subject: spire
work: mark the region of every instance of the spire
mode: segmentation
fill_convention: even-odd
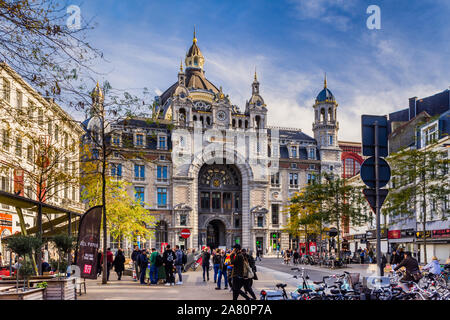
[[[195,24],[194,26],[194,32],[193,39],[193,43],[196,43],[197,42],[196,33]]]
[[[326,90],[327,86],[327,76],[325,71],[324,83],[324,87]]]
[[[256,67],[255,65],[255,70],[254,79],[255,83],[257,80],[257,74]]]
[[[181,58],[180,65],[180,73],[184,72],[183,71],[183,63]]]

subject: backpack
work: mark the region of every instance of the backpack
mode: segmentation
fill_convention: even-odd
[[[163,261],[162,257],[158,254],[156,257],[155,262],[155,266],[158,267],[159,267],[163,265]]]
[[[182,263],[184,266],[187,262],[187,256],[183,251],[182,256]]]
[[[244,258],[243,261],[244,261],[243,266],[243,277],[245,278],[252,279],[254,276],[254,274],[247,260],[247,259]]]

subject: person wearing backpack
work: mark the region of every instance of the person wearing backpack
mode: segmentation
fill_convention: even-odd
[[[154,247],[153,249],[152,247],[152,252],[150,256],[150,284],[157,284],[158,280],[158,266],[159,268],[162,264],[161,257]]]
[[[174,263],[176,259],[176,257],[175,252],[171,249],[170,245],[167,245],[166,249],[163,254],[163,263],[165,268],[166,276],[166,286],[174,286],[175,284],[174,269]]]
[[[203,253],[202,254],[202,260],[203,278],[204,283],[205,281],[205,272],[207,277],[207,281],[209,281],[209,276],[210,258],[211,256],[209,252],[208,253],[208,248],[205,248]]]
[[[179,285],[181,285],[183,284],[182,279],[182,275],[183,257],[183,253],[180,249],[178,245],[176,245],[175,248],[175,253],[176,257],[175,262],[176,271],[178,275],[179,281],[175,284]]]
[[[146,249],[143,249],[142,252],[138,258],[138,260],[140,268],[140,284],[147,284],[145,283],[146,269],[148,268],[149,258],[148,260]]]
[[[221,260],[220,249],[217,249],[213,257],[213,261],[214,277],[214,283],[217,283],[217,278],[219,271]]]
[[[256,269],[255,262],[252,256],[248,254],[247,255],[246,249],[242,249],[242,254],[244,258],[244,290],[246,294],[249,293],[254,300],[256,300],[256,296],[252,288],[253,282],[254,277],[255,279],[256,273]]]

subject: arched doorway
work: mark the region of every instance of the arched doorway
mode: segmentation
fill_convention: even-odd
[[[166,222],[164,221],[160,221],[156,224],[155,229],[155,241],[156,247],[154,248],[158,251],[162,250],[161,249],[161,244],[164,243],[168,243],[168,227]]]
[[[213,220],[208,224],[207,229],[207,246],[211,248],[212,249],[218,248],[220,246],[226,246],[225,230],[225,226],[222,221],[218,220]]]
[[[199,229],[198,240],[199,247],[208,246],[212,248],[216,248],[220,246],[231,246],[233,237],[242,237],[242,178],[240,172],[236,165],[218,164],[214,164],[208,165],[206,164],[201,167],[198,177],[198,209],[199,219],[198,227]]]

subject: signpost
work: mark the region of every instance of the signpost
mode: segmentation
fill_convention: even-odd
[[[363,191],[364,194],[376,216],[376,227],[377,257],[378,275],[383,276],[384,271],[381,265],[381,241],[380,210],[388,193],[388,189],[381,189],[390,181],[391,172],[388,163],[380,157],[386,157],[388,153],[387,129],[388,125],[386,116],[382,116],[362,115],[362,130],[363,152],[363,156],[371,156],[363,164],[361,168],[361,178],[369,188]]]

